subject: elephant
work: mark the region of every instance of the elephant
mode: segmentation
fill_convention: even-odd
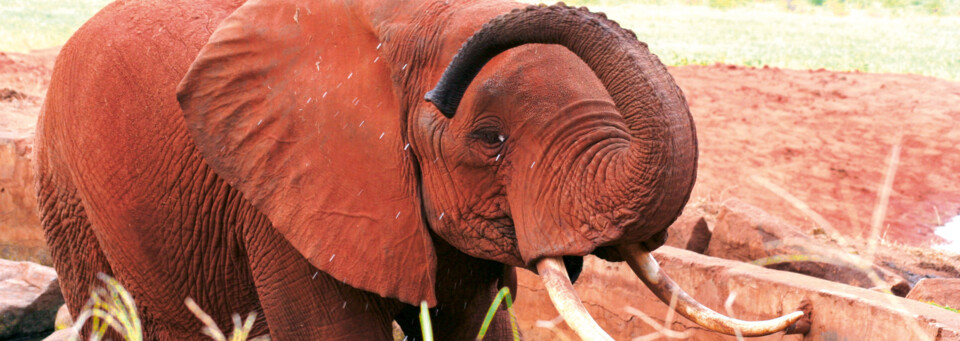
[[[230,324],[232,313],[258,312],[251,336],[268,334],[275,339],[390,339],[394,320],[409,335],[420,335],[416,317],[420,304],[428,306],[438,340],[474,339],[489,303],[503,286],[516,293],[516,268],[537,272],[566,323],[585,339],[610,339],[585,310],[573,287],[571,273],[589,253],[611,261],[625,261],[664,300],[679,296],[679,313],[720,332],[759,335],[787,328],[803,314],[796,312],[770,321],[748,322],[726,318],[696,303],[660,271],[649,252],[664,243],[666,230],[687,203],[695,180],[698,151],[694,124],[683,94],[663,64],[632,33],[600,14],[562,4],[533,6],[506,1],[438,0],[119,0],[103,8],[68,40],[57,60],[36,132],[35,172],[42,225],[70,312],[77,316],[100,272],[115,277],[134,296],[148,340],[198,340],[202,326],[181,303],[189,296],[221,326]],[[486,337],[511,339],[508,312],[497,311]]]

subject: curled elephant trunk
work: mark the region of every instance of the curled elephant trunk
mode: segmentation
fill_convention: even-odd
[[[626,124],[631,139],[608,158],[602,160],[606,173],[589,195],[579,199],[584,202],[604,202],[592,210],[580,210],[594,215],[580,218],[589,224],[580,230],[598,230],[580,233],[585,237],[565,240],[558,247],[544,244],[555,240],[534,241],[518,238],[518,245],[525,262],[534,262],[552,301],[568,324],[581,338],[589,340],[612,340],[587,313],[572,285],[560,256],[585,253],[599,246],[615,245],[619,242],[645,240],[664,230],[680,213],[688,199],[696,177],[697,145],[695,128],[683,95],[663,65],[633,33],[606,19],[604,15],[559,4],[552,6],[532,6],[500,16],[487,23],[464,44],[448,66],[435,88],[424,96],[446,117],[453,117],[469,85],[487,62],[506,50],[526,44],[557,44],[566,47],[588,65],[606,89]],[[676,294],[679,299],[678,312],[701,326],[732,335],[737,329],[745,335],[762,335],[775,332],[787,327],[803,315],[798,312],[771,321],[747,322],[726,317],[710,310],[692,299],[661,271],[646,249],[620,245],[619,250],[634,270],[659,298],[667,300]],[[528,221],[526,225],[517,224],[517,229],[531,228],[537,224]]]
[[[592,13],[583,8],[572,8],[559,3],[552,6],[531,6],[497,17],[486,24],[466,42],[448,66],[435,88],[427,93],[425,99],[433,103],[446,117],[453,117],[469,85],[485,64],[497,55],[511,48],[527,44],[558,44],[567,48],[587,64],[605,87],[629,129],[631,139],[628,145],[608,160],[606,178],[590,196],[620,201],[606,203],[606,208],[620,208],[618,213],[610,213],[610,224],[590,227],[600,230],[600,235],[627,240],[643,240],[665,228],[678,216],[689,197],[696,177],[697,147],[695,127],[682,93],[665,67],[631,31],[624,29],[601,13]],[[609,228],[621,228],[625,230],[610,233]],[[612,240],[596,240],[601,244]]]
[[[773,319],[764,321],[745,321],[728,317],[718,313],[704,306],[692,298],[661,270],[655,259],[641,245],[623,245],[617,249],[626,257],[631,268],[653,293],[667,304],[673,296],[677,296],[676,312],[694,322],[710,330],[734,336],[739,331],[741,335],[747,337],[769,335],[786,329],[798,321],[804,314],[798,311]],[[613,340],[610,336],[600,327],[587,311],[575,290],[568,276],[562,260],[558,257],[547,257],[537,263],[537,270],[553,304],[569,326],[582,340]]]

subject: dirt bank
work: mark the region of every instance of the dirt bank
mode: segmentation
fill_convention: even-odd
[[[699,175],[692,200],[720,201],[736,196],[806,230],[814,227],[813,218],[784,197],[790,196],[820,215],[843,235],[869,237],[871,222],[893,146],[899,144],[901,149],[886,214],[879,233],[888,240],[913,245],[924,245],[938,241],[932,229],[960,213],[960,183],[956,176],[960,166],[960,126],[960,83],[913,75],[842,73],[827,71],[799,71],[765,68],[761,69],[720,65],[670,68],[686,95],[697,126],[700,149]]]

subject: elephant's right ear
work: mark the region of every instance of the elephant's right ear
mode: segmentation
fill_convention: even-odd
[[[415,305],[425,300],[432,306],[436,301],[434,292],[436,259],[430,235],[423,216],[414,158],[407,144],[400,107],[390,74],[392,68],[400,68],[378,57],[378,39],[349,15],[339,15],[345,5],[326,9],[321,1],[251,0],[232,13],[215,31],[180,84],[177,94],[190,133],[208,165],[268,218],[276,229],[317,268],[352,286]]]

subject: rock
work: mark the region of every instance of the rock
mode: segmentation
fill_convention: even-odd
[[[21,128],[9,127],[5,131],[3,125],[7,125],[16,120],[9,120],[2,107],[9,103],[0,103],[0,121],[6,121],[0,127],[0,258],[36,262],[49,265],[51,260],[44,241],[37,210],[37,204],[32,167],[32,126],[27,128],[31,129],[28,133],[14,131]],[[29,119],[36,120],[36,116],[32,115]]]
[[[748,320],[769,319],[795,310],[809,303],[811,328],[807,335],[786,335],[782,332],[748,340],[960,340],[960,315],[934,306],[882,293],[793,273],[768,269],[739,262],[706,256],[664,245],[653,253],[664,271],[694,298],[713,310],[726,313],[725,302],[735,294],[730,306],[733,317]],[[668,306],[653,295],[624,263],[611,263],[587,255],[581,277],[574,286],[585,306],[601,327],[616,340],[649,339],[656,330],[636,315],[639,310],[661,326],[672,315],[667,327],[677,332],[686,332],[689,340],[738,340],[733,336],[727,336],[708,331],[675,314],[667,314]],[[518,270],[518,293],[514,308],[522,335],[529,340],[578,340],[553,307],[538,276],[529,271]]]
[[[908,294],[906,298],[924,302],[932,302],[938,305],[955,309],[960,309],[960,279],[954,278],[927,278],[919,281]]]
[[[55,320],[55,329],[59,330],[71,327],[74,322],[73,318],[70,313],[68,308],[65,304],[61,305],[57,312]]]
[[[0,52],[0,258],[35,262],[47,265],[52,263],[44,241],[37,210],[36,194],[34,188],[32,152],[34,133],[57,49],[27,54],[9,53]]]
[[[28,95],[12,89],[6,88],[2,88],[0,91],[0,101],[5,101],[7,102],[17,100],[23,100],[28,98]]]
[[[707,250],[712,234],[705,219],[702,214],[684,212],[668,229],[668,237],[666,245],[699,253],[703,253]]]
[[[68,328],[69,329],[62,329],[55,332],[42,340],[44,341],[65,341],[70,340],[70,338],[73,334],[73,330]]]
[[[748,262],[775,269],[799,273],[827,280],[890,293],[903,297],[910,289],[910,284],[902,277],[894,273],[811,237],[798,229],[770,215],[758,208],[736,199],[728,199],[720,209],[706,254],[711,256]]]
[[[58,309],[64,302],[54,269],[29,262],[17,262],[0,259],[0,339],[7,339],[25,335],[35,334],[54,330],[54,320]]]

